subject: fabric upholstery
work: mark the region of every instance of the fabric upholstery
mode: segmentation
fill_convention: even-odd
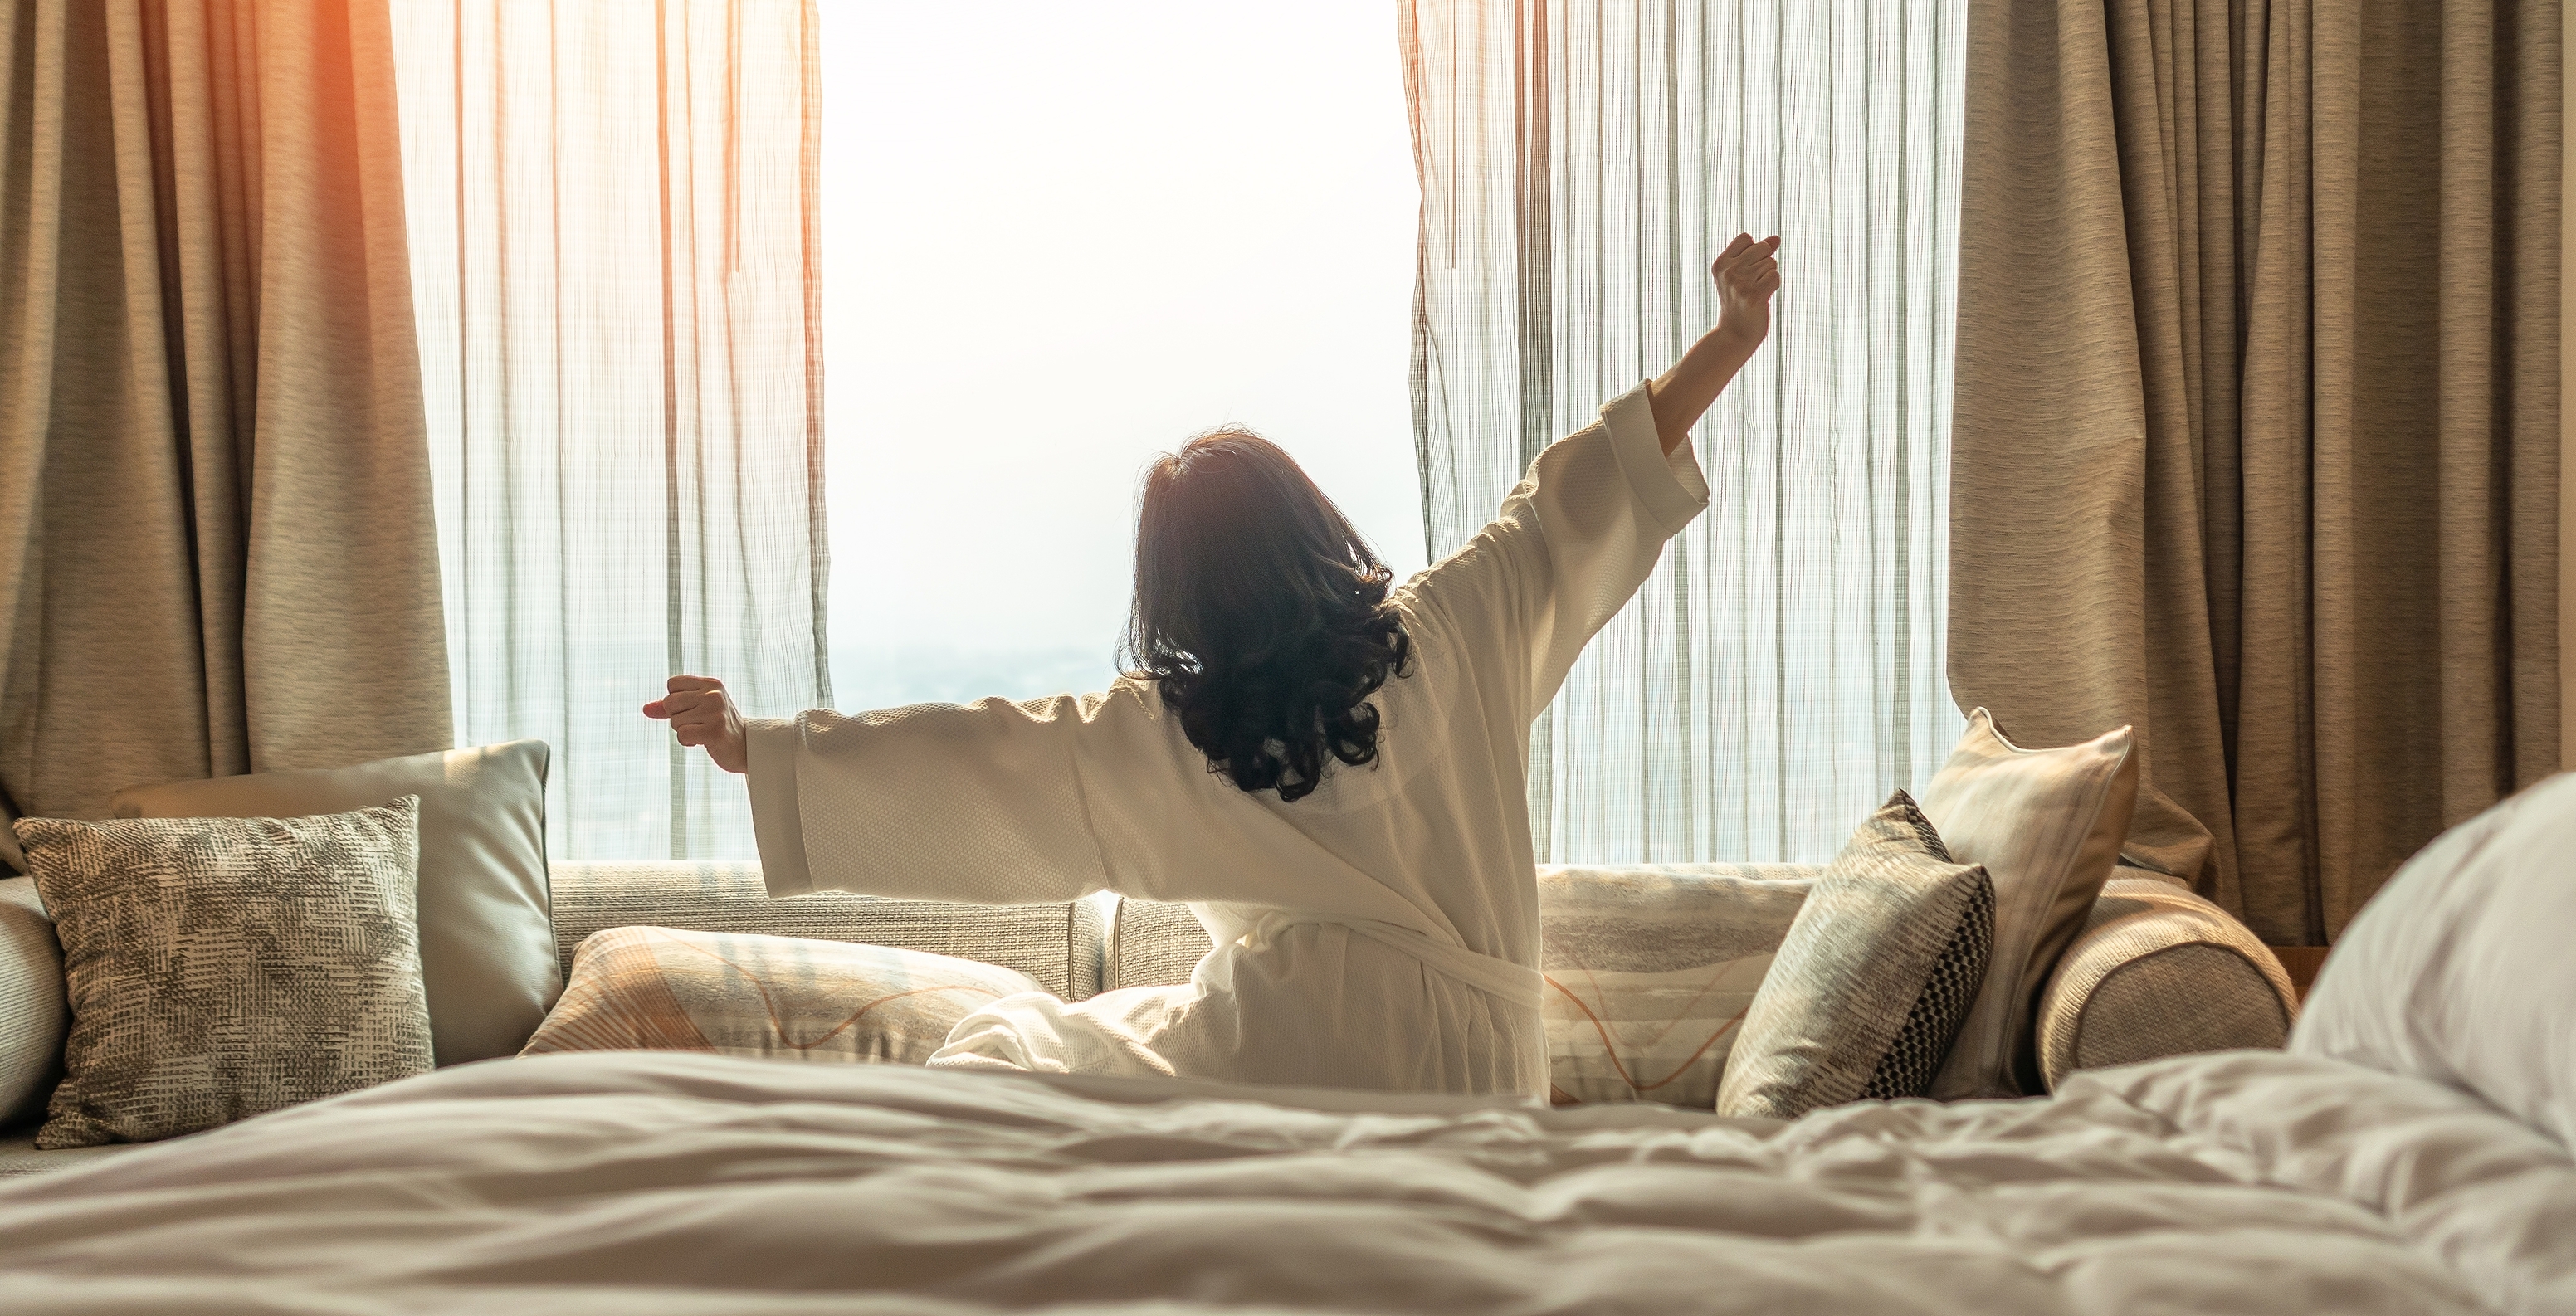
[[[369,809],[296,819],[20,820],[15,827],[62,943],[72,1020],[64,1064],[36,1145],[45,1149],[155,1140],[215,1127],[244,1117],[429,1071],[433,1057],[415,930],[416,796]]]
[[[525,1053],[621,1049],[681,1050],[802,1061],[925,1064],[966,1014],[1006,994],[1043,991],[1033,979],[1015,970],[921,951],[811,939],[622,926],[592,935],[579,945],[564,998],[528,1045]]]
[[[109,802],[116,817],[295,817],[361,808],[407,794],[420,798],[418,898],[420,953],[438,1063],[444,1065],[515,1054],[543,1019],[562,985],[549,914],[545,812],[548,747],[541,741],[407,756],[333,769],[259,774],[121,790]]]
[[[386,0],[220,0],[176,5],[27,0],[0,25],[0,256],[0,709],[0,824],[12,816],[101,818],[113,790],[136,783],[351,762],[454,744],[402,187]],[[0,825],[0,861],[19,867],[15,839]]]
[[[2118,856],[2134,805],[2138,766],[2127,727],[2063,748],[2027,750],[2005,739],[1986,710],[1977,709],[1951,758],[1927,786],[1920,804],[1955,860],[1984,866],[1993,884],[1996,906],[1992,954],[1976,1004],[1928,1094],[1942,1099],[2033,1094],[2042,1087],[2030,1034],[2031,1009],[2055,962],[2082,928]]]
[[[0,879],[0,1022],[0,1093],[0,1130],[37,1118],[60,1072],[60,1063],[70,1018],[65,994],[62,957],[51,919],[46,915],[31,878]]]
[[[1710,1109],[1744,1015],[1805,899],[1817,870],[1790,866],[1680,865],[1612,868],[1558,867],[1540,870],[1541,963],[1547,987],[1543,1005],[1555,1105],[1648,1101]]]
[[[2135,869],[2119,869],[2106,885],[2084,929],[2051,973],[2036,1014],[2034,1032],[2042,1079],[2052,1092],[2073,1072],[2209,1050],[2281,1048],[2299,1011],[2295,989],[2278,959],[2237,920],[2169,878]]]
[[[2576,955],[2569,954],[2569,931],[2576,928],[2576,881],[2570,881],[2570,856],[2576,856],[2576,774],[2562,774],[2443,834],[2395,875],[2334,946],[2308,996],[2290,1049],[2423,1078],[2468,1092],[2570,1148],[2576,1144]]]
[[[1046,990],[1069,999],[1081,999],[1099,991],[1101,916],[1084,902],[1022,905],[995,905],[899,900],[835,892],[772,900],[757,863],[562,863],[553,867],[554,929],[562,963],[568,973],[579,942],[602,928],[637,925],[704,931],[802,937],[920,950],[995,964],[1026,973]]]
[[[1654,576],[1602,633],[1524,738],[1536,862],[1829,861],[1889,787],[1927,781],[1962,725],[1944,676],[1948,332],[1955,301],[1961,0],[1873,4],[1595,4],[1414,0],[1397,6],[1422,201],[1411,393],[1427,552],[1434,561],[1468,543],[1538,449],[1642,373],[1661,372],[1716,321],[1710,265],[1739,231],[1782,236],[1774,332],[1698,425],[1713,509],[1675,535]]]
[[[35,1148],[34,1131],[30,1129],[0,1135],[0,1179],[72,1168],[109,1156],[132,1150],[140,1144],[104,1144],[96,1146],[39,1151]]]
[[[1115,896],[1104,960],[1102,991],[1141,985],[1173,985],[1189,982],[1193,968],[1212,948],[1208,935],[1187,903],[1135,900]]]
[[[1743,1018],[1714,1102],[1718,1114],[1794,1119],[1808,1111],[1857,1099],[1920,1096],[1928,1088],[1975,1000],[1986,971],[1995,933],[1995,888],[1982,866],[1955,863],[1914,801],[1901,790],[1863,824],[1807,896]]]
[[[1986,704],[2020,737],[2054,744],[2133,724],[2145,772],[2130,852],[2214,898],[2271,944],[2326,945],[2389,872],[2436,833],[2559,767],[2561,6],[2558,0],[2421,0],[2415,3],[2003,0],[1968,5],[1950,497],[1949,677],[1961,705]]]

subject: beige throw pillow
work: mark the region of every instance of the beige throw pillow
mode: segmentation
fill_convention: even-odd
[[[54,929],[29,878],[0,879],[0,1128],[10,1128],[40,1117],[58,1075],[70,1017],[64,995],[63,965]]]
[[[1941,1099],[2037,1094],[2043,1091],[2030,1024],[2037,997],[2061,954],[2082,930],[2127,836],[2137,791],[2137,767],[2127,726],[2076,746],[2037,750],[2020,748],[2002,737],[1985,708],[1974,710],[1955,752],[1923,791],[1920,805],[1957,862],[1983,865],[1995,887],[1995,940],[1983,988],[1928,1095]]]
[[[420,798],[418,888],[420,952],[438,1065],[514,1055],[538,1025],[561,990],[560,966],[550,920],[545,811],[548,746],[538,739],[392,758],[332,769],[283,771],[128,788],[111,797],[110,810],[118,818],[299,817],[359,808],[408,794]]]
[[[1024,973],[979,962],[900,948],[754,934],[710,933],[651,927],[619,927],[593,934],[577,947],[570,981],[559,1004],[526,1046],[526,1054],[597,1050],[676,1050],[806,1061],[924,1064],[963,1017],[1003,995],[1044,990]]]
[[[1713,1105],[1720,1115],[1795,1119],[1809,1111],[1865,1098],[1922,1096],[1974,1002],[1986,970],[1994,927],[1995,891],[1983,867],[1956,863],[1913,800],[1900,790],[1866,821],[1814,885],[1748,1010]]]
[[[244,1117],[429,1071],[433,1060],[414,924],[417,798],[406,796],[375,808],[304,818],[71,821],[27,818],[14,826],[61,943],[72,1019],[64,1063],[37,1146],[48,1149],[155,1140],[208,1129]]]

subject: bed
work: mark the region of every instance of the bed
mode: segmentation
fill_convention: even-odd
[[[403,1310],[710,1312],[1089,1310],[1153,1302],[1173,1311],[2109,1313],[2113,1311],[2460,1313],[2576,1308],[2576,1173],[2550,1140],[2451,1088],[2316,1057],[2238,1051],[2081,1075],[2050,1101],[1860,1103],[1782,1125],[1644,1105],[1547,1110],[1486,1102],[864,1067],[820,1067],[647,1053],[565,1056],[467,1066],[0,1189],[0,1268],[16,1312]]]
[[[1123,1311],[1211,1312],[2576,1313],[2576,958],[2563,953],[2576,919],[2576,777],[2560,777],[2445,835],[2398,875],[2330,956],[2289,1050],[2219,1052],[2076,1073],[2048,1099],[1858,1102],[1784,1124],[1646,1104],[1547,1108],[1510,1102],[622,1053],[575,1054],[473,1063],[0,1186],[0,1291],[10,1312],[533,1311],[644,1313]]]

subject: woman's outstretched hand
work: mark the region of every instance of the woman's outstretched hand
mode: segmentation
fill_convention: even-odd
[[[1669,454],[1686,439],[1690,430],[1768,336],[1771,322],[1771,299],[1780,287],[1778,236],[1758,240],[1740,233],[1710,267],[1716,287],[1720,322],[1687,351],[1681,361],[1649,385],[1650,401],[1663,451]]]
[[[679,674],[668,679],[666,697],[644,704],[642,712],[649,718],[669,721],[681,745],[703,747],[717,767],[736,774],[747,772],[747,740],[742,720],[719,679]]]
[[[1771,320],[1771,298],[1781,285],[1777,257],[1780,241],[1777,235],[1757,241],[1747,234],[1738,234],[1712,266],[1711,272],[1717,288],[1720,319],[1716,331],[1749,347],[1767,339]]]

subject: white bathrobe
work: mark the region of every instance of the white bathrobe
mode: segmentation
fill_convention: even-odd
[[[1116,989],[1073,1004],[1037,993],[1004,997],[960,1022],[932,1063],[1423,1092],[1545,1094],[1548,1068],[1540,1015],[1539,921],[1525,782],[1528,729],[1588,640],[1644,583],[1668,538],[1706,507],[1707,489],[1689,443],[1663,454],[1643,386],[1604,406],[1601,420],[1543,450],[1487,528],[1392,593],[1412,643],[1412,671],[1373,695],[1383,718],[1377,761],[1361,768],[1329,763],[1317,791],[1293,803],[1236,788],[1187,739],[1151,684],[1120,679],[1104,694],[901,708],[848,716],[826,711],[749,724],[751,801],[769,892],[784,897],[832,887],[896,897],[1001,903],[1068,901],[1099,890],[1191,905],[1215,945],[1186,986]]]

